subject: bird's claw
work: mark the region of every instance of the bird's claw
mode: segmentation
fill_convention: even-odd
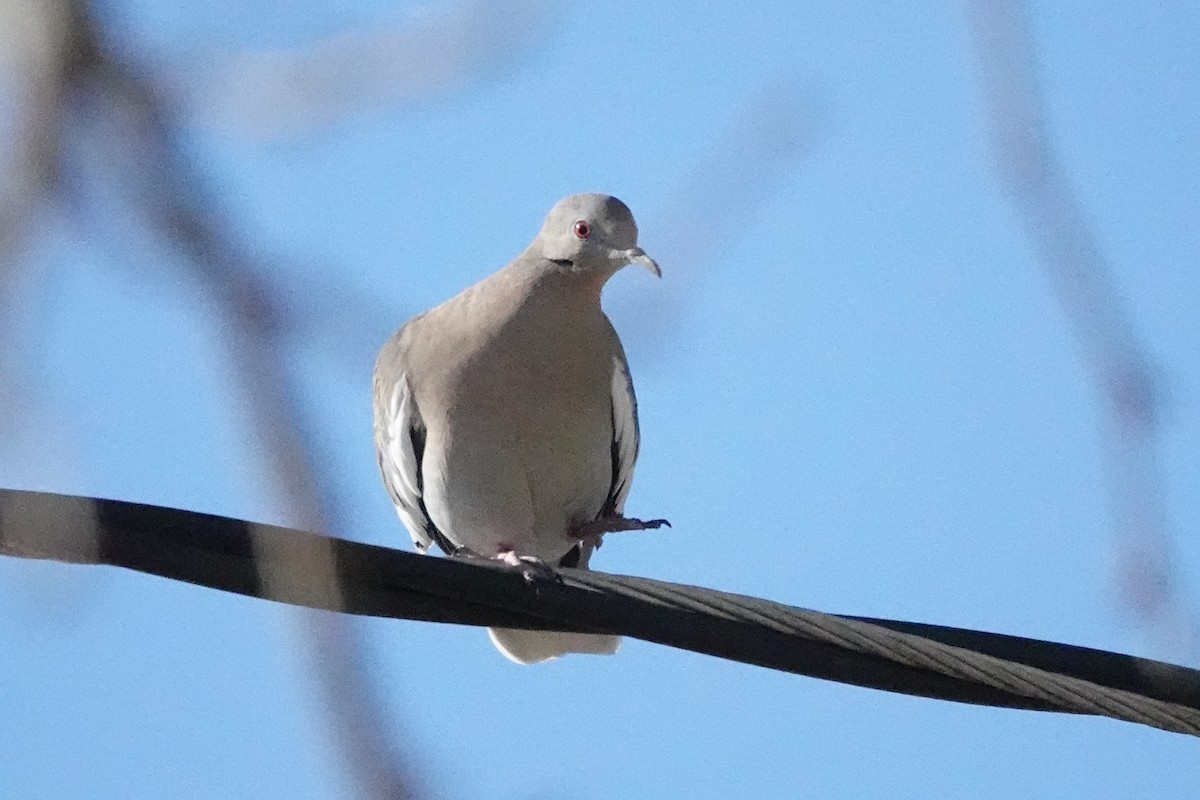
[[[527,584],[534,584],[541,581],[562,582],[562,577],[549,565],[541,559],[535,557],[518,555],[513,551],[506,551],[498,554],[496,558],[503,563],[518,570]]]
[[[527,584],[534,584],[543,581],[562,582],[561,576],[546,562],[536,557],[519,555],[510,550],[502,551],[491,557],[483,555],[470,548],[459,546],[449,555],[453,558],[475,562],[485,566],[495,566],[511,568],[519,571]]]
[[[657,529],[663,527],[672,527],[669,521],[665,519],[643,520],[616,515],[601,518],[575,526],[572,532],[575,537],[584,540],[595,540],[598,544],[600,537],[607,533]]]

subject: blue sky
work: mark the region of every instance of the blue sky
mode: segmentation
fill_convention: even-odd
[[[213,97],[191,97],[188,145],[253,248],[272,257],[283,283],[316,275],[374,297],[393,327],[501,266],[526,245],[555,199],[578,190],[607,190],[630,204],[664,280],[631,270],[611,283],[605,302],[628,349],[641,403],[643,449],[628,512],[673,520],[671,531],[610,537],[594,567],[753,594],[811,608],[987,629],[1163,658],[1178,654],[1133,625],[1114,593],[1115,542],[1106,481],[1101,402],[1018,215],[997,181],[963,8],[957,4],[764,3],[745,13],[719,2],[522,5],[529,26],[489,73],[413,100],[365,107],[321,124],[261,139],[240,132]],[[1194,792],[1192,740],[1114,721],[978,708],[891,695],[779,674],[630,640],[614,659],[575,657],[524,669],[502,660],[481,630],[364,619],[369,659],[400,746],[433,796],[480,798],[1188,796]],[[321,704],[291,609],[134,574],[0,560],[0,797],[350,798],[347,776],[324,736]],[[0,460],[2,485],[100,495],[285,523],[210,316],[150,246],[126,259],[51,217],[25,258],[38,277],[24,290],[43,318],[29,337],[40,395]],[[1200,80],[1200,15],[1184,1],[1097,6],[1076,1],[1030,12],[1050,131],[1141,338],[1161,366],[1169,400],[1160,446],[1165,501],[1184,600],[1195,606],[1200,585],[1200,313],[1200,120],[1194,99]],[[353,13],[302,2],[287,17],[267,3],[158,4],[109,4],[123,34],[196,85],[207,55],[301,46],[361,25],[402,26],[440,12],[379,4]],[[298,349],[330,464],[353,508],[349,528],[368,541],[409,547],[375,471],[368,396],[373,349],[331,354],[317,341]],[[816,120],[811,148],[776,162],[733,159],[731,175],[754,188],[735,232],[704,216],[721,202],[691,196],[730,131],[774,91],[795,98]],[[682,261],[707,229],[722,232],[707,259]]]

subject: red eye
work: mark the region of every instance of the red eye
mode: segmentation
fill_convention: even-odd
[[[585,239],[589,237],[591,232],[590,225],[585,221],[581,220],[574,223],[574,234],[580,239]]]

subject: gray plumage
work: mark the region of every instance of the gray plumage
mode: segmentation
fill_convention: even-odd
[[[375,438],[383,479],[400,516],[421,553],[436,545],[449,552],[503,559],[515,564],[524,559],[585,568],[601,536],[580,531],[613,529],[604,520],[621,521],[639,447],[636,401],[623,348],[599,301],[603,285],[621,267],[635,262],[660,275],[657,265],[637,245],[637,226],[628,208],[614,197],[584,193],[563,199],[550,211],[537,237],[511,264],[439,306],[410,320],[386,343],[377,360],[374,382]],[[491,629],[492,639],[505,655],[521,663],[534,663],[569,652],[613,653],[620,644],[616,636]],[[657,526],[628,520],[631,528]]]

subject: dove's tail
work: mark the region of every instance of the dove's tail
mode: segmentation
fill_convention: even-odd
[[[621,637],[611,635],[489,628],[489,636],[501,653],[514,662],[521,664],[534,664],[561,656],[568,653],[580,653],[602,655],[615,654],[621,645]]]

